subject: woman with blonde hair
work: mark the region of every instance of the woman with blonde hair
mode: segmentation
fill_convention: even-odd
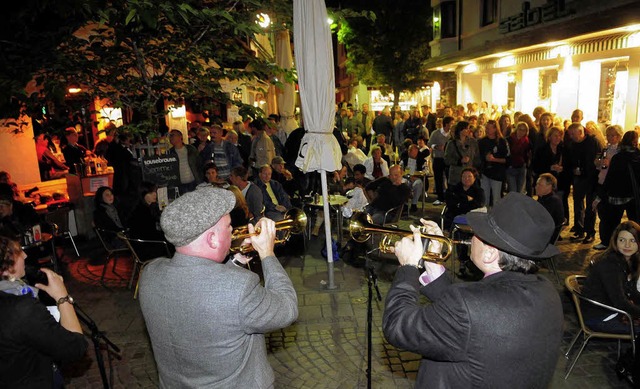
[[[231,222],[231,226],[234,228],[245,226],[248,224],[251,217],[247,203],[242,193],[238,187],[234,185],[230,185],[227,189],[231,191],[234,195],[236,199],[235,208],[230,212]]]
[[[607,143],[604,136],[602,132],[598,126],[594,121],[589,121],[585,124],[584,129],[585,127],[585,133],[589,135],[594,136],[595,138],[603,149],[606,147]]]

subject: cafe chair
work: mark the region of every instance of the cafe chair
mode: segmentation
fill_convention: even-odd
[[[104,278],[109,261],[113,258],[112,271],[115,275],[116,264],[120,253],[128,253],[129,249],[126,245],[118,236],[118,232],[104,229],[98,227],[94,227],[95,233],[101,243],[107,254],[101,277],[100,281],[104,286]],[[122,242],[120,246],[117,245],[118,242]]]
[[[146,265],[152,260],[159,256],[151,256],[147,255],[148,252],[152,252],[171,257],[171,253],[167,242],[160,240],[145,240],[132,238],[128,236],[123,232],[119,232],[118,237],[125,242],[131,253],[133,264],[132,272],[128,287],[131,289],[137,272],[141,273]],[[134,293],[134,299],[137,299],[138,290],[140,277],[138,277]]]
[[[561,284],[559,275],[556,268],[555,257],[551,257],[545,260],[548,269],[552,271],[555,275],[556,280],[558,285]],[[550,244],[556,245],[559,237],[564,226],[564,224],[560,224],[562,225],[557,226],[554,231],[550,240]]]
[[[74,240],[73,236],[69,230],[69,214],[72,208],[68,205],[67,205],[50,208],[44,218],[47,223],[51,226],[51,232],[54,239],[58,238],[69,239],[71,242],[77,256],[80,257],[79,252]]]
[[[580,336],[583,336],[583,342],[577,354],[571,363],[567,372],[564,378],[567,379],[588,342],[592,338],[614,339],[618,340],[618,347],[617,352],[619,360],[621,352],[621,340],[630,340],[634,357],[635,355],[635,336],[633,323],[633,319],[630,314],[624,311],[588,298],[581,294],[581,283],[587,277],[582,275],[570,275],[565,280],[565,286],[571,293],[572,297],[577,313],[580,326],[580,329],[573,339],[568,349],[565,354],[565,358],[569,359],[569,354]],[[624,334],[593,331],[585,324],[581,308],[583,304],[592,304],[610,311],[619,315],[626,316],[629,324],[629,332]],[[618,320],[617,317],[611,320]]]
[[[400,204],[400,205],[390,209],[386,211],[383,221],[383,226],[388,226],[392,227],[397,228],[402,215],[404,204]]]

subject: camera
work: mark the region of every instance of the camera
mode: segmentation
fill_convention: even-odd
[[[47,275],[38,268],[33,266],[25,266],[25,277],[28,284],[34,286],[39,283],[39,284],[48,285],[48,279]]]

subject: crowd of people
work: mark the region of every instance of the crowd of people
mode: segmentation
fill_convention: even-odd
[[[600,215],[600,253],[587,261],[584,295],[640,316],[638,222],[640,158],[637,133],[612,125],[602,131],[591,123],[582,124],[582,111],[576,110],[568,122],[538,107],[531,116],[517,112],[490,113],[488,107],[442,107],[433,112],[427,106],[406,112],[386,108],[377,116],[364,103],[359,112],[347,105],[337,110],[335,137],[343,149],[342,167],[328,176],[330,192],[345,194],[349,200],[342,208],[345,218],[364,210],[376,224],[384,224],[389,211],[407,206],[413,212],[433,177],[437,205],[446,205],[444,228],[450,227],[454,217],[463,213],[474,234],[470,242],[470,260],[484,276],[480,283],[455,283],[441,264],[421,261],[425,248],[438,251],[437,242],[424,244],[417,229],[394,246],[400,264],[386,302],[382,328],[389,343],[423,355],[416,385],[507,387],[517,380],[524,386],[545,386],[552,378],[564,321],[559,297],[551,282],[535,274],[537,262],[555,255],[554,234],[569,221],[568,192],[573,189],[573,242],[594,243],[596,219]],[[318,173],[303,173],[294,165],[304,127],[287,134],[279,130],[277,115],[264,119],[237,121],[232,128],[194,123],[187,140],[179,130],[169,130],[170,153],[179,161],[180,196],[160,210],[156,184],[135,176],[136,159],[130,151],[132,136],[114,131],[92,151],[114,166],[114,187],[100,187],[95,194],[94,226],[109,231],[126,231],[132,238],[167,241],[175,252],[169,257],[154,251],[145,256],[154,259],[140,276],[140,301],[159,372],[160,386],[271,386],[275,378],[267,360],[263,333],[290,325],[298,316],[296,290],[274,254],[275,222],[319,188]],[[61,277],[45,269],[48,285],[27,286],[22,280],[25,256],[15,239],[2,237],[0,241],[1,303],[12,309],[28,309],[40,319],[27,329],[43,332],[70,346],[65,348],[45,342],[24,350],[38,357],[39,367],[21,366],[0,376],[15,386],[28,378],[50,382],[59,376],[44,377],[42,366],[79,357],[87,348]],[[50,177],[75,168],[88,151],[77,145],[77,132],[68,130],[63,164],[49,148],[46,134],[35,138],[42,173]],[[264,281],[245,268],[250,258],[241,254],[229,255],[232,229],[245,225],[252,235],[243,243],[252,245],[261,262]],[[32,216],[22,212],[11,184],[0,184],[0,217],[15,226]],[[585,320],[596,329],[624,332],[624,324],[597,309],[585,310]],[[32,304],[40,288],[56,299],[61,319],[57,323]],[[2,325],[18,333],[21,320],[19,315],[10,315]],[[421,220],[427,234],[443,235],[436,222]],[[419,292],[433,302],[426,306],[418,303]],[[49,353],[51,347],[67,350],[62,354]],[[0,337],[0,345],[12,341],[11,337]],[[485,206],[486,212],[469,212]],[[535,354],[537,363],[526,362]],[[629,220],[621,223],[625,211]]]

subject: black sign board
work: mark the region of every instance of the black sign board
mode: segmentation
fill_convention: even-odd
[[[176,187],[180,185],[179,164],[177,156],[169,155],[165,155],[161,156],[142,157],[142,165],[143,179],[154,183],[160,187]]]

